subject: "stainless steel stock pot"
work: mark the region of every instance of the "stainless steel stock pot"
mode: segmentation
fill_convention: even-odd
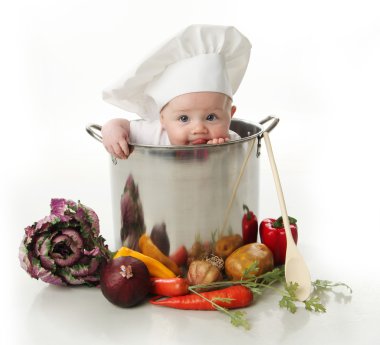
[[[188,248],[196,241],[210,241],[221,236],[232,233],[241,234],[241,226],[244,213],[243,204],[247,205],[254,213],[258,213],[259,201],[259,166],[260,140],[264,131],[269,131],[275,127],[279,120],[274,117],[268,117],[256,124],[237,119],[232,120],[231,129],[240,135],[241,139],[218,145],[176,146],[163,146],[133,145],[133,151],[127,160],[110,159],[112,199],[116,248],[124,245],[137,249],[138,238],[144,233],[150,234],[154,228],[166,232],[171,252],[183,245]],[[102,141],[99,125],[92,124],[86,127],[87,132],[97,140]],[[267,122],[271,123],[267,128],[262,127]]]

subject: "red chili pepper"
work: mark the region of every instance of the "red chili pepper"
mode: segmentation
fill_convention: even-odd
[[[247,205],[243,205],[243,210],[246,212],[243,217],[242,222],[242,231],[243,243],[245,244],[257,242],[258,227],[258,223],[257,218],[253,212],[248,209]]]
[[[240,308],[245,307],[251,304],[253,300],[253,294],[250,289],[240,285],[235,285],[223,289],[200,293],[200,294],[213,302],[219,306],[229,309]],[[192,310],[215,310],[216,308],[208,301],[196,294],[192,293],[184,296],[174,297],[164,299],[154,298],[150,300],[151,304],[162,306],[179,309]],[[227,299],[229,300],[222,300]]]
[[[287,244],[285,230],[283,223],[282,216],[276,220],[271,218],[264,219],[260,224],[260,234],[261,242],[265,244],[272,252],[274,257],[274,265],[281,265],[285,263],[286,253],[286,248]],[[298,232],[296,223],[297,221],[295,218],[289,217],[290,227],[291,232],[295,243],[297,243],[298,237]]]
[[[159,278],[151,277],[151,286],[150,293],[155,295],[166,296],[180,296],[185,295],[189,293],[188,289],[189,285],[187,280],[183,278]]]

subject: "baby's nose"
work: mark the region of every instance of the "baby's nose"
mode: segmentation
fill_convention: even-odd
[[[207,134],[208,131],[206,126],[205,126],[203,122],[200,121],[196,123],[193,129],[193,134]]]

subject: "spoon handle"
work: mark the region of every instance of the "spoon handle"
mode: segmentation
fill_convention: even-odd
[[[307,266],[293,239],[290,229],[289,219],[288,217],[284,198],[278,172],[274,159],[273,151],[271,145],[268,133],[264,132],[264,137],[268,154],[273,175],[274,178],[284,224],[287,243],[285,265],[285,278],[287,283],[293,282],[298,284],[298,287],[296,291],[296,296],[299,301],[305,301],[310,296],[311,290],[311,280],[309,271]]]
[[[283,193],[276,164],[274,158],[274,156],[268,132],[263,133],[270,163],[275,183],[277,193],[278,197],[283,221],[287,239],[287,243],[291,242],[290,245],[295,245],[290,229],[290,225],[287,210]]]
[[[250,157],[254,147],[255,141],[255,139],[252,139],[244,160],[239,173],[237,180],[236,180],[234,185],[232,194],[229,201],[226,211],[225,211],[223,224],[221,230],[221,234],[223,234],[226,229],[228,222],[232,206],[235,199],[238,188],[239,187],[242,176],[245,171],[247,163]]]

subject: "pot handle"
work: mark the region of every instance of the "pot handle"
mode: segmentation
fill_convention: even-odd
[[[102,143],[102,139],[101,132],[102,126],[95,124],[90,124],[86,126],[86,130],[90,136],[91,136],[98,141]]]
[[[272,121],[272,123],[268,126],[265,128],[263,132],[268,132],[268,133],[274,129],[276,127],[280,120],[277,117],[273,116],[268,116],[260,121],[259,120],[259,124],[263,125],[264,124],[268,122],[268,121]],[[263,136],[263,134],[261,134],[260,137],[261,139]]]
[[[260,151],[261,147],[261,139],[262,139],[264,135],[263,133],[265,132],[269,133],[271,131],[276,127],[280,120],[277,117],[273,116],[268,116],[260,121],[258,122],[262,125],[270,121],[272,121],[272,123],[267,126],[258,137],[258,142],[256,156],[259,157],[261,153]]]
[[[91,136],[96,140],[102,143],[103,142],[101,132],[102,126],[101,126],[97,124],[90,124],[86,126],[86,130],[90,136]],[[116,165],[117,163],[117,159],[113,156],[111,154],[113,164]],[[129,144],[128,144],[130,152],[131,154],[133,150],[133,146]]]

